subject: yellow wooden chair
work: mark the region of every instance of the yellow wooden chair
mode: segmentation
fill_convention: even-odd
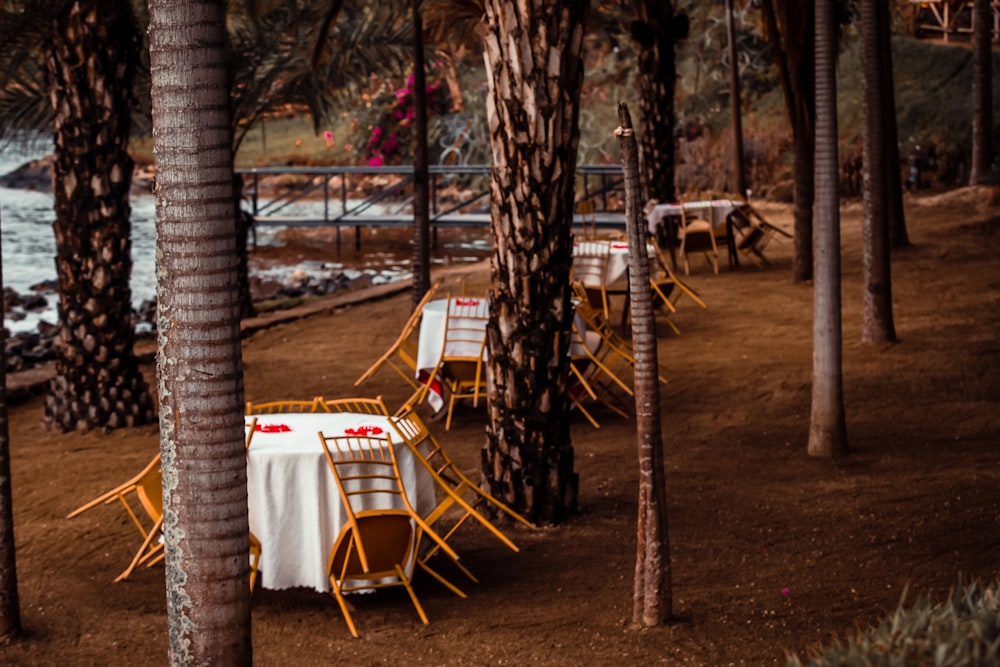
[[[446,532],[437,532],[447,543],[468,518],[472,518],[483,526],[506,546],[516,552],[520,550],[515,543],[489,520],[478,507],[488,506],[529,527],[535,528],[534,524],[480,487],[458,468],[416,412],[410,411],[391,420],[395,428],[417,460],[432,476],[436,484],[443,492],[436,506],[422,518],[432,529],[442,523],[447,514],[452,522]],[[420,557],[424,564],[443,547],[438,542],[422,553]],[[479,580],[462,564],[455,560],[455,565],[473,581]]]
[[[411,585],[414,568],[418,566],[462,598],[467,597],[463,592],[426,565],[418,556],[421,538],[424,534],[432,538],[437,537],[413,509],[404,490],[393,446],[388,439],[365,436],[326,436],[320,432],[320,438],[326,458],[335,480],[347,519],[332,548],[328,562],[329,579],[336,599],[352,635],[359,636],[344,594],[348,592],[398,586],[404,586],[423,624],[428,624],[428,619]],[[452,551],[450,555],[457,561],[458,556]],[[441,540],[442,545],[450,551],[450,547]]]
[[[358,386],[378,372],[383,366],[387,366],[399,375],[413,390],[419,390],[422,386],[416,378],[417,370],[416,366],[417,348],[416,336],[421,318],[423,307],[433,298],[439,287],[438,283],[429,288],[404,325],[399,335],[386,351],[353,383]]]
[[[650,279],[653,299],[653,307],[661,306],[668,310],[667,324],[675,334],[679,335],[680,331],[671,316],[677,312],[676,304],[682,296],[686,295],[703,308],[708,308],[698,293],[677,276],[671,268],[670,263],[660,247],[653,240],[656,251],[656,271],[652,272]]]
[[[446,322],[441,355],[437,367],[430,377],[438,377],[449,393],[445,430],[450,430],[455,404],[461,400],[471,400],[474,408],[478,406],[479,399],[488,391],[484,358],[486,354],[486,329],[488,318],[479,306],[478,299],[461,300],[449,300],[450,304]],[[427,389],[423,388],[416,393],[425,393]]]
[[[601,309],[607,317],[610,317],[610,308],[607,284],[607,265],[609,260],[610,246],[609,241],[591,241],[585,240],[576,242],[573,252],[573,260],[571,270],[571,281],[577,283],[582,286],[587,301],[592,307]]]
[[[361,397],[323,400],[323,406],[326,412],[333,413],[350,413],[380,415],[388,416],[390,414],[386,405],[380,396],[375,398],[369,398]]]
[[[713,267],[715,275],[719,273],[718,256],[718,250],[713,226],[709,221],[699,218],[691,218],[685,213],[682,205],[682,224],[679,230],[680,244],[679,252],[684,264],[685,275],[689,275],[689,256],[696,253],[702,253],[709,265]]]
[[[325,411],[323,397],[317,396],[310,400],[285,400],[255,403],[248,401],[246,404],[245,413],[249,415],[272,414],[303,413],[316,413]]]

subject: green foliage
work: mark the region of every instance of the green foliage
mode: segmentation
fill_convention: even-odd
[[[787,667],[915,667],[927,665],[937,667],[988,667],[1000,665],[1000,581],[986,585],[972,584],[957,590],[946,602],[936,604],[926,597],[908,608],[904,607],[905,593],[896,611],[875,627],[870,627],[844,643],[837,642],[819,654],[812,656],[804,663],[796,656],[788,656]]]

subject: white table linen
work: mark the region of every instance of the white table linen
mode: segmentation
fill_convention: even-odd
[[[682,212],[697,216],[710,222],[714,228],[726,220],[727,216],[737,207],[732,200],[706,200],[692,202],[659,204],[652,208],[647,215],[648,231],[654,234],[662,219],[669,216],[680,216]]]
[[[415,459],[385,416],[349,413],[293,413],[279,414],[247,415],[247,425],[256,416],[258,430],[254,433],[247,455],[249,528],[262,543],[259,567],[260,585],[269,589],[308,587],[321,592],[330,591],[327,567],[330,551],[346,520],[346,515],[318,433],[328,435],[345,435],[347,430],[367,426],[381,428],[380,436],[389,437],[395,448],[405,491],[412,506],[423,516],[435,506],[435,491],[433,478]]]
[[[431,376],[443,354],[448,355],[476,355],[479,349],[444,349],[445,328],[451,308],[453,319],[458,318],[463,326],[476,325],[485,328],[489,313],[489,300],[485,298],[458,297],[458,298],[432,300],[425,305],[418,334],[417,375],[420,382],[431,383],[426,399],[434,411],[440,410],[444,405],[443,390],[439,382]],[[571,341],[571,354],[579,351],[577,338],[573,337]],[[597,345],[597,340],[587,335],[587,344],[593,351]],[[586,329],[582,318],[576,315],[576,323],[582,332]],[[457,313],[470,312],[475,316],[463,318]],[[484,360],[488,350],[483,350]]]

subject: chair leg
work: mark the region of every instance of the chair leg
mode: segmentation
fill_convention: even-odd
[[[415,608],[424,624],[429,624],[429,621],[416,595],[411,586],[410,580],[406,576],[403,568],[396,564],[396,568],[398,575],[402,581],[404,586],[408,593]]]
[[[331,577],[331,584],[333,589],[333,593],[339,605],[345,620],[353,637],[360,638],[349,610],[349,606],[343,596],[338,585],[333,577]]]

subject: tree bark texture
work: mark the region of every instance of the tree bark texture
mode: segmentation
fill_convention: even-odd
[[[636,0],[637,17],[632,26],[632,35],[639,46],[637,55],[640,120],[639,140],[641,155],[640,162],[644,185],[643,201],[655,199],[661,202],[676,201],[675,179],[676,147],[675,124],[676,60],[675,43],[687,35],[687,16],[677,17],[675,2],[669,0]]]
[[[576,487],[569,427],[570,415],[567,394],[571,309],[569,283],[572,255],[573,184],[579,138],[578,121],[583,69],[581,51],[589,0],[523,0],[515,4],[497,0],[486,1],[485,55],[488,77],[487,117],[493,155],[491,182],[492,288],[488,329],[489,421],[483,455],[484,475],[490,491],[537,523],[559,523],[575,506]]]
[[[0,328],[0,645],[18,637],[22,631],[16,569],[14,523],[12,497],[11,469],[6,372],[6,343],[7,333],[5,328]],[[0,294],[3,294],[2,260],[0,262]]]
[[[727,23],[728,51],[730,63],[731,128],[734,151],[730,189],[741,197],[748,197],[748,189],[746,177],[745,156],[742,132],[742,116],[739,62],[736,41],[735,25],[733,11],[733,0],[726,0],[726,19]]]
[[[64,3],[53,17],[52,41],[47,60],[55,127],[54,183],[56,259],[59,300],[58,353],[55,376],[48,389],[45,408],[45,425],[61,431],[107,429],[151,423],[155,418],[150,394],[134,354],[130,277],[131,273],[129,199],[133,162],[128,153],[131,106],[130,90],[138,57],[138,32],[129,3],[117,0],[79,0]]]
[[[156,167],[158,381],[163,478],[169,663],[173,665],[251,665],[246,455],[243,424],[244,394],[240,338],[237,239],[225,40],[225,3],[220,0],[150,0],[150,49],[153,107],[153,133]]]
[[[988,181],[994,157],[993,152],[993,131],[991,37],[991,17],[990,0],[975,0],[973,7],[973,51],[974,63],[973,86],[972,152],[969,184],[976,185]]]
[[[798,283],[810,280],[813,275],[813,226],[815,141],[814,64],[814,47],[811,37],[814,31],[815,16],[814,3],[795,0],[762,0],[760,5],[763,13],[765,34],[770,44],[779,75],[793,132],[795,171],[793,185],[794,199],[793,280]]]
[[[635,355],[634,388],[639,469],[639,487],[637,533],[637,550],[633,605],[633,623],[648,627],[658,625],[672,617],[672,595],[665,471],[660,413],[659,372],[655,315],[652,303],[649,263],[640,192],[637,143],[628,109],[624,103],[618,103],[619,126],[617,131],[622,153],[626,211],[626,224],[629,246],[629,291],[633,347]]]
[[[881,62],[880,36],[882,15],[879,5],[885,4],[884,0],[862,0],[863,86],[864,103],[863,184],[864,213],[863,220],[863,280],[864,288],[862,326],[862,341],[868,343],[896,341],[892,310],[891,267],[889,239],[887,165],[883,127],[885,119],[884,97],[888,97]]]
[[[415,309],[430,287],[430,246],[429,195],[428,119],[423,24],[421,10],[421,0],[411,0],[411,12],[414,30],[413,47],[413,73],[414,117],[413,149],[414,189],[413,209],[414,217],[414,256],[412,302]]]
[[[891,27],[892,16],[888,2],[882,2],[878,4],[879,16],[879,24],[878,47],[884,90],[892,92],[884,96],[882,132],[883,153],[885,157],[884,169],[886,174],[887,202],[888,223],[891,247],[904,247],[910,245],[903,206],[901,164],[898,135],[897,112],[896,108]]]
[[[845,454],[847,450],[846,424],[843,399],[839,189],[839,177],[836,93],[836,51],[833,0],[816,0],[816,149],[815,164],[817,188],[816,223],[816,265],[814,285],[814,329],[812,403],[807,451],[809,455],[832,457]]]

